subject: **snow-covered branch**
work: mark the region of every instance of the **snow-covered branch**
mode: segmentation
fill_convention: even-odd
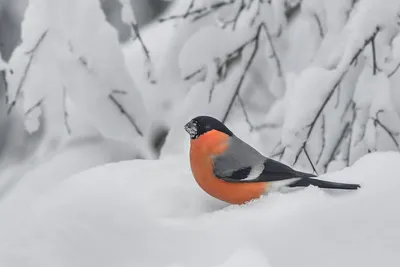
[[[29,56],[29,60],[24,69],[22,77],[20,79],[18,86],[16,90],[15,96],[13,96],[13,100],[9,103],[9,107],[6,114],[10,114],[12,110],[16,104],[17,100],[19,97],[21,93],[23,87],[28,75],[30,68],[35,56],[38,49],[45,38],[49,30],[45,30],[40,36],[38,40],[33,47],[29,50],[24,53]]]
[[[216,2],[208,6],[203,6],[196,8],[194,8],[194,4],[195,0],[191,0],[187,9],[186,12],[180,15],[174,15],[163,18],[161,18],[157,21],[161,22],[170,21],[168,20],[183,19],[190,18],[193,20],[197,20],[211,14],[219,9],[224,7],[230,5],[234,4],[236,0],[232,0]]]

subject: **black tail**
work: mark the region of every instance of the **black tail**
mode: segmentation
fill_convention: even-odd
[[[316,177],[315,175],[299,172],[299,176],[303,178],[287,186],[292,187],[306,187],[311,185],[326,189],[336,189],[351,190],[355,190],[361,187],[359,184],[338,183],[336,182],[327,181],[316,179],[310,177]]]

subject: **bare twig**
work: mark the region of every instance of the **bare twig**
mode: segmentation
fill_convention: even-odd
[[[348,133],[349,133],[350,127],[350,123],[348,122],[343,129],[340,136],[335,145],[333,150],[332,151],[328,160],[324,165],[324,169],[326,170],[330,162],[334,159],[339,148],[341,144],[345,138]]]
[[[388,75],[389,78],[395,74],[400,67],[400,61],[396,66]]]
[[[354,123],[356,118],[355,103],[352,101],[350,101],[351,105],[352,117],[350,124],[349,140],[348,142],[347,151],[347,155],[345,159],[346,161],[346,166],[349,166],[350,164],[350,159],[352,143],[353,135],[353,131]]]
[[[272,148],[272,152],[273,154],[269,156],[272,158],[279,156],[280,157],[279,159],[281,160],[285,151],[285,148],[281,146],[283,145],[282,144],[280,140],[273,149]],[[276,152],[274,153],[275,150]],[[277,149],[278,151],[276,151]],[[279,147],[279,150],[278,149]]]
[[[315,12],[314,15],[313,15],[317,24],[317,26],[319,30],[319,34],[321,38],[324,38],[324,33],[321,21],[317,14]]]
[[[321,115],[324,109],[331,98],[333,94],[338,87],[342,80],[345,74],[347,73],[348,69],[347,69],[343,71],[342,72],[335,83],[320,107],[311,123],[307,126],[305,126],[309,128],[307,133],[306,138],[296,155],[293,165],[297,162],[301,153],[308,141],[315,126],[317,121]],[[358,50],[357,51],[352,59],[349,64],[349,66],[353,64],[357,59],[358,57],[365,48],[375,37],[379,31],[379,28],[377,28],[374,33],[369,37],[371,38],[366,39],[363,46]]]
[[[336,100],[335,109],[337,109],[339,105],[340,101],[340,96],[341,86],[339,83],[337,91],[337,96]]]
[[[137,125],[132,117],[126,112],[124,108],[115,98],[112,94],[109,94],[109,99],[116,105],[119,110],[129,121],[133,126],[138,134],[141,136],[143,136],[143,134],[142,132]]]
[[[283,77],[283,73],[281,63],[276,51],[275,46],[274,46],[272,38],[270,34],[266,25],[264,24],[262,24],[264,29],[267,36],[268,41],[272,52],[272,55],[275,60],[276,65],[277,67],[278,75],[281,79]]]
[[[232,25],[232,30],[235,30],[237,23],[238,20],[241,14],[245,9],[246,8],[246,4],[245,4],[244,0],[235,0],[237,1],[241,1],[240,4],[240,5],[235,15],[232,19],[228,21],[224,21],[222,27],[222,28],[226,28],[228,25]]]
[[[318,173],[308,153],[306,148],[304,147],[303,149],[306,156],[315,174],[318,175]]]
[[[321,132],[322,138],[322,143],[321,147],[320,152],[317,158],[316,163],[317,165],[320,162],[323,152],[325,148],[326,142],[326,136],[325,138],[326,130],[326,120],[324,115],[322,115],[322,124],[321,128],[322,134]]]
[[[40,106],[41,106],[42,102],[43,104],[44,98],[42,98],[37,102],[24,113],[25,115],[26,116],[30,114],[34,109]]]
[[[367,45],[373,40],[380,30],[380,29],[381,28],[377,27],[373,34],[369,38],[364,41],[364,45],[358,50],[352,59],[349,65],[352,65],[356,60],[357,62],[358,57],[364,50]]]
[[[240,76],[238,84],[236,86],[234,93],[231,98],[230,102],[222,120],[223,124],[225,122],[228,116],[236,98],[240,90],[243,83],[244,79],[246,76],[248,71],[254,60],[254,59],[259,47],[259,39],[261,32],[263,28],[263,24],[260,24],[257,30],[257,32],[255,36],[247,42],[241,46],[241,50],[240,51],[250,43],[254,43],[254,48],[251,54],[249,59],[246,63],[243,71],[241,76]]]
[[[67,131],[68,135],[71,135],[71,130],[68,120],[69,114],[67,110],[66,103],[67,100],[66,89],[67,88],[63,87],[63,101],[64,117],[64,124]]]
[[[242,98],[241,98],[239,93],[238,92],[237,98],[243,111],[244,117],[245,117],[245,121],[246,121],[249,127],[249,131],[252,132],[254,128],[251,122],[248,114],[243,101]]]
[[[296,164],[302,151],[307,143],[307,142],[310,137],[313,130],[315,126],[317,121],[322,113],[325,107],[331,98],[341,79],[340,79],[329,93],[327,97],[322,104],[320,108],[317,112],[316,115],[310,125],[308,125],[309,129],[308,134],[307,132],[306,140],[298,152],[295,158],[293,165]]]
[[[41,43],[42,43],[48,32],[48,29],[44,31],[41,35],[38,40],[35,44],[33,48],[25,52],[26,55],[34,53],[39,47]]]
[[[256,13],[253,17],[250,22],[250,26],[253,26],[255,24],[256,20],[260,14],[261,9],[261,5],[263,1],[257,1],[257,8]],[[248,10],[251,7],[252,3],[251,2],[248,6]]]
[[[351,107],[352,107],[354,111],[355,107],[355,102],[352,100],[350,100],[347,104],[343,113],[344,114],[342,114],[340,119],[343,120],[349,109]]]
[[[49,30],[45,30],[41,35],[36,43],[33,48],[25,52],[25,54],[30,56],[27,64],[25,68],[22,76],[17,88],[14,100],[11,102],[7,111],[7,115],[9,115],[16,104],[16,102],[21,93],[22,89],[23,86],[25,82],[32,63],[37,50],[45,38]]]
[[[195,76],[200,73],[204,70],[204,66],[203,68],[201,68],[188,75],[184,77],[184,80],[189,80],[193,78]]]
[[[284,153],[284,152],[283,148],[281,151],[276,152],[276,153],[269,156],[270,158],[274,158],[279,156],[280,158],[279,157],[280,161]]]
[[[373,75],[376,75],[377,71],[377,63],[376,56],[375,41],[375,37],[374,37],[371,42],[372,49],[373,63]]]
[[[240,55],[244,48],[251,44],[255,42],[259,37],[260,31],[259,33],[260,27],[255,36],[246,41],[238,47],[236,48],[232,51],[226,54],[225,59],[220,61],[220,67],[219,69],[223,68],[223,66],[226,66],[228,62],[232,61],[232,60]],[[205,68],[206,67],[201,67],[185,77],[184,76],[184,80],[189,80],[198,74],[202,72]]]
[[[209,103],[210,103],[212,99],[212,95],[214,91],[215,87],[215,81],[213,81],[211,85],[211,86],[209,94]]]
[[[188,7],[186,12],[183,17],[183,18],[187,18],[185,17],[189,16],[189,13],[194,6],[194,4],[195,0],[191,0],[191,1]]]
[[[151,65],[152,59],[151,61],[150,53],[143,40],[141,36],[139,28],[137,24],[135,23],[131,23],[132,28],[135,33],[136,38],[139,40],[141,46],[146,58],[147,63],[150,65]],[[147,71],[147,78],[150,82],[154,84],[156,82],[153,77],[151,71],[152,71],[150,67]]]
[[[276,129],[280,127],[280,125],[279,124],[267,123],[263,123],[255,126],[253,126],[253,131],[259,131],[265,129]]]
[[[8,83],[6,77],[6,70],[2,70],[4,71],[1,71],[2,78],[4,83],[4,88],[5,100],[5,104],[8,104],[9,100]]]
[[[397,149],[400,150],[399,144],[395,137],[399,135],[399,133],[395,133],[391,131],[388,127],[381,122],[379,118],[379,114],[383,112],[383,110],[379,110],[376,114],[376,117],[374,118],[370,118],[373,120],[375,128],[378,125],[387,133],[392,140],[394,144],[395,144]]]
[[[198,16],[194,19],[198,19],[207,15],[210,14],[216,10],[225,6],[233,4],[236,0],[230,0],[228,1],[222,1],[214,3],[209,6],[199,7],[201,8],[187,10],[184,14],[180,15],[173,15],[168,17],[162,18],[158,20],[160,23],[171,20],[189,18],[187,17],[194,16]]]
[[[128,93],[126,91],[117,89],[113,89],[112,92],[114,94],[120,94],[125,95]]]

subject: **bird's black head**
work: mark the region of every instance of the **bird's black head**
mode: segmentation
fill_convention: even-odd
[[[203,134],[208,132],[212,130],[216,130],[224,133],[230,136],[234,135],[233,134],[223,123],[216,119],[212,117],[208,116],[199,116],[194,118],[186,124],[185,124],[184,128],[189,134],[191,139],[195,139],[202,135]]]

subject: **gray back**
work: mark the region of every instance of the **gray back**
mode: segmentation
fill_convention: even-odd
[[[237,137],[233,135],[229,140],[228,149],[223,153],[214,157],[214,173],[218,176],[224,177],[228,177],[234,172],[240,169],[251,167],[261,164],[267,159],[255,149],[241,140]]]

